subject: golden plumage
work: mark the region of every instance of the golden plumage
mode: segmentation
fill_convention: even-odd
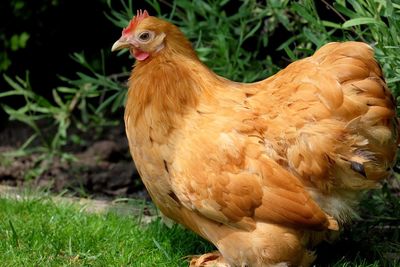
[[[130,39],[120,39],[113,48],[128,47],[133,50],[148,53],[150,57],[137,62],[131,76],[125,114],[126,131],[132,155],[142,179],[154,202],[166,216],[186,226],[214,244],[220,252],[191,260],[192,266],[264,266],[282,263],[295,266],[309,266],[315,257],[308,249],[318,243],[354,215],[354,206],[359,190],[377,187],[378,181],[389,176],[396,152],[398,140],[398,127],[394,100],[386,85],[379,66],[374,58],[372,49],[367,44],[355,42],[331,43],[324,46],[311,57],[295,62],[275,75],[263,81],[247,84],[233,82],[218,76],[200,62],[187,40],[176,26],[152,16],[143,19],[132,31]],[[154,38],[144,41],[137,36],[148,31]]]

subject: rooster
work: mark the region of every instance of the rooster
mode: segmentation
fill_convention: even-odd
[[[241,83],[230,81],[216,74],[200,61],[190,43],[176,26],[162,19],[150,16],[147,11],[139,11],[112,46],[112,51],[127,48],[137,60],[130,78],[124,119],[131,153],[148,192],[163,214],[192,230],[215,245],[218,251],[195,257],[190,262],[191,266],[310,266],[316,257],[311,249],[317,244],[335,234],[340,227],[356,215],[356,204],[361,191],[378,187],[378,182],[390,175],[395,158],[398,141],[398,126],[394,100],[384,80],[382,72],[374,57],[372,48],[363,42],[329,43],[322,47],[312,56],[295,62],[271,77],[255,83]]]

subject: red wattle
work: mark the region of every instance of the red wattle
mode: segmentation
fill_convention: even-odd
[[[149,57],[149,53],[143,51],[137,50],[134,52],[134,56],[137,60],[142,61],[148,58]]]

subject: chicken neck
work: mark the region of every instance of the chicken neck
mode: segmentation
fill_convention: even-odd
[[[179,55],[165,50],[162,54],[143,62],[137,63],[131,76],[130,81],[125,114],[131,117],[131,121],[137,124],[142,121],[153,130],[164,136],[169,134],[171,130],[180,125],[183,116],[198,106],[200,98],[206,96],[211,97],[211,89],[216,88],[221,81],[219,77],[205,66],[196,58]]]

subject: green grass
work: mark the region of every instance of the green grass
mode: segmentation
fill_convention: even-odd
[[[138,224],[138,217],[119,215],[114,213],[102,214],[90,214],[82,211],[81,207],[70,204],[55,202],[48,198],[27,199],[20,201],[0,198],[0,266],[145,266],[187,266],[187,262],[184,257],[190,254],[201,253],[212,247],[199,238],[178,226],[167,228],[159,219],[145,226]]]
[[[87,213],[82,206],[65,202],[54,201],[48,196],[28,196],[20,200],[0,198],[0,266],[159,266],[188,266],[185,256],[204,253],[213,250],[212,246],[194,234],[177,225],[169,228],[159,219],[144,225],[139,215],[128,215],[118,214],[113,211],[97,214]],[[385,186],[384,188],[367,195],[362,205],[362,215],[364,219],[352,224],[350,228],[345,229],[340,240],[333,244],[324,243],[318,247],[316,266],[320,267],[330,266],[341,267],[348,266],[373,267],[388,266],[400,266],[400,229],[398,223],[400,208],[400,199],[387,196],[389,188]]]

